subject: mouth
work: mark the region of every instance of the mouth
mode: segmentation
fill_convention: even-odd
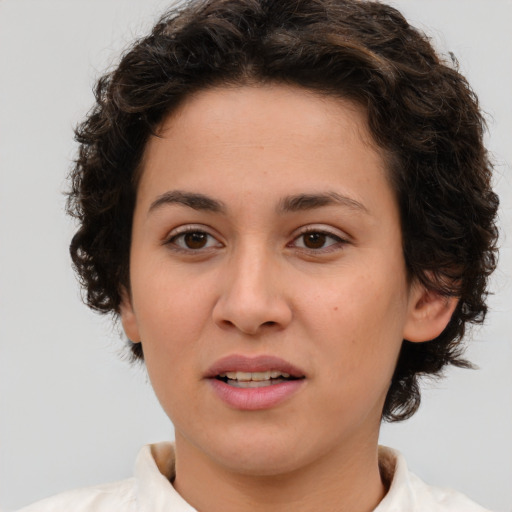
[[[288,362],[278,357],[267,355],[255,357],[248,357],[240,355],[232,355],[221,359],[212,365],[205,375],[216,395],[226,404],[230,407],[239,410],[250,411],[273,408],[290,399],[303,388],[307,377],[304,371]]]
[[[277,381],[287,381],[307,378],[305,372],[289,362],[276,356],[268,355],[262,355],[253,357],[234,354],[217,360],[206,372],[205,377],[217,379],[232,385],[254,383],[253,387],[259,387],[258,384],[263,383],[262,385],[270,385],[280,383]]]
[[[257,388],[275,385],[305,378],[304,376],[300,377],[293,376],[288,373],[277,370],[268,370],[261,372],[254,372],[232,371],[221,373],[214,378],[234,387],[241,388]]]

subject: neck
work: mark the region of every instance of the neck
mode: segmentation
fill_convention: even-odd
[[[241,510],[249,512],[280,512],[284,509],[296,512],[316,512],[320,510],[327,512],[372,512],[387,492],[380,476],[378,462],[377,438],[349,450],[341,448],[326,454],[318,460],[306,466],[284,474],[266,475],[241,474],[218,464],[191,444],[176,432],[176,477],[174,486],[186,501],[201,512],[237,512]]]

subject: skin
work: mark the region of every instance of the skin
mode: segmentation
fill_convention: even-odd
[[[175,428],[177,458],[175,487],[191,505],[202,511],[314,510],[363,512],[373,510],[386,492],[378,471],[377,444],[383,404],[403,338],[419,342],[434,338],[446,327],[456,303],[431,294],[407,279],[403,256],[398,206],[387,176],[384,158],[369,136],[364,112],[356,105],[289,86],[274,85],[215,88],[192,95],[162,124],[160,136],[151,138],[146,148],[134,215],[130,270],[131,288],[125,295],[120,314],[129,339],[143,343],[146,364],[154,390]],[[266,410],[240,411],[220,401],[203,375],[214,362],[230,354],[279,356],[305,371],[305,384],[283,403]],[[297,194],[335,194],[344,200],[283,211],[283,199]],[[223,204],[221,213],[169,200],[175,192],[202,194]],[[196,235],[183,235],[183,229],[192,229]]]

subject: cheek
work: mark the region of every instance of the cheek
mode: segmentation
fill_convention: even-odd
[[[403,282],[388,277],[383,273],[380,278],[373,273],[360,272],[337,279],[332,279],[328,286],[308,295],[302,303],[301,310],[310,338],[315,340],[316,356],[323,359],[320,363],[323,367],[332,369],[331,378],[336,379],[339,372],[343,371],[347,376],[363,372],[377,376],[381,374],[386,375],[393,369],[402,340],[402,332],[406,308]],[[332,365],[333,360],[337,361],[339,365]]]
[[[211,314],[212,296],[206,292],[214,287],[202,280],[193,280],[177,272],[161,271],[157,269],[150,274],[134,273],[132,284],[133,296],[136,300],[134,306],[139,331],[143,346],[146,367],[153,386],[161,402],[180,399],[181,393],[171,391],[176,390],[195,377],[198,355],[202,350],[199,344],[205,339],[204,332]]]
[[[132,287],[135,300],[134,308],[136,312],[142,339],[152,343],[158,343],[173,349],[182,340],[193,337],[200,331],[214,299],[207,292],[214,289],[213,284],[206,276],[197,277],[187,275],[179,266],[171,266],[166,260],[152,264],[140,265],[141,272],[133,272]],[[137,267],[133,262],[133,268]]]
[[[401,309],[392,290],[382,282],[378,283],[361,273],[341,283],[311,297],[305,305],[309,321],[304,320],[312,350],[309,356],[315,369],[314,381],[322,390],[308,405],[326,423],[332,422],[332,432],[338,432],[340,424],[346,424],[348,428],[356,428],[369,414],[378,420],[394,369],[402,341],[401,334]],[[329,411],[327,418],[324,411]]]

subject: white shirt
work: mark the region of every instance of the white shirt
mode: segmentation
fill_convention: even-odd
[[[170,442],[143,446],[136,460],[134,477],[118,482],[65,492],[56,496],[45,499],[23,509],[18,512],[198,512],[179,495],[170,482],[174,475],[174,448]],[[396,451],[383,447],[379,447],[379,465],[384,479],[391,482],[389,491],[374,512],[490,512],[453,490],[428,486],[416,476],[408,471],[404,458]]]

